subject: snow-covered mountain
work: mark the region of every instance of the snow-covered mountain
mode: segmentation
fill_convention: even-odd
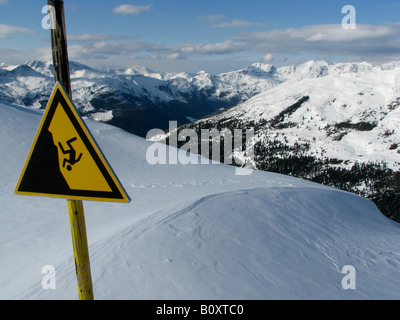
[[[291,177],[259,171],[247,176],[236,176],[234,167],[220,164],[208,165],[150,165],[146,159],[146,152],[152,143],[112,126],[86,119],[86,123],[132,199],[131,204],[115,204],[84,202],[95,299],[207,299],[262,299],[400,299],[400,242],[399,225],[383,216],[372,202],[352,194]],[[71,237],[66,200],[15,195],[14,190],[41,118],[42,112],[18,106],[0,104],[0,212],[2,216],[0,227],[0,299],[78,299]],[[49,274],[41,270],[49,264],[55,268],[55,290],[44,289],[41,284]]]
[[[72,86],[72,94],[74,102],[79,108],[83,115],[88,115],[97,120],[104,121],[143,136],[152,128],[168,128],[168,120],[176,120],[181,124],[186,123],[193,119],[198,119],[216,111],[233,106],[248,99],[254,95],[269,89],[281,82],[273,76],[274,69],[271,65],[256,64],[244,69],[218,75],[212,75],[203,71],[193,75],[185,73],[162,73],[153,71],[146,68],[133,66],[126,69],[112,69],[100,71],[72,61],[70,67]],[[19,104],[35,108],[42,108],[46,105],[53,86],[53,69],[52,62],[32,61],[23,65],[15,66],[0,65],[0,101]]]
[[[381,66],[374,66],[368,63],[347,63],[329,64],[323,61],[310,61],[303,64],[277,68],[268,64],[256,63],[244,69],[216,75],[201,71],[196,74],[156,72],[146,68],[134,66],[124,69],[97,70],[72,61],[70,65],[74,101],[84,115],[90,116],[94,119],[112,124],[143,136],[152,128],[167,128],[169,120],[176,120],[180,124],[187,123],[213,113],[244,103],[240,106],[226,114],[227,117],[243,115],[243,120],[257,122],[268,121],[303,97],[310,96],[311,100],[306,104],[313,104],[315,108],[301,108],[280,124],[284,126],[296,123],[302,131],[304,125],[311,132],[317,121],[321,132],[328,132],[331,139],[340,140],[348,131],[345,123],[350,121],[350,126],[360,123],[368,123],[366,128],[382,118],[391,119],[390,112],[397,108],[400,89],[399,78],[400,62],[395,62]],[[32,61],[22,65],[16,66],[0,65],[0,101],[19,104],[34,108],[43,108],[47,102],[53,87],[53,69],[52,62]],[[397,142],[393,142],[390,146],[394,147]],[[389,143],[391,139],[384,139]]]
[[[274,75],[283,82],[237,106],[213,116],[205,118],[184,126],[186,128],[226,128],[230,129],[241,128],[255,128],[255,138],[252,143],[258,143],[262,146],[286,145],[286,149],[276,151],[293,155],[300,153],[304,156],[312,156],[321,159],[336,159],[344,166],[352,166],[356,161],[367,162],[385,161],[393,170],[400,169],[400,65],[395,63],[378,67],[367,63],[354,64],[350,63],[331,64],[321,61],[311,61],[300,66],[280,68]]]

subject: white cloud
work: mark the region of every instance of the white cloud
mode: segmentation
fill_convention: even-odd
[[[244,27],[259,26],[263,26],[263,24],[262,23],[252,22],[241,20],[236,20],[236,19],[231,22],[224,22],[216,24],[213,25],[213,28],[227,28]]]
[[[74,34],[68,36],[68,40],[73,41],[96,41],[108,39],[112,39],[113,38],[108,35],[100,34],[86,34],[74,35]]]
[[[138,59],[156,59],[161,64],[180,63],[188,65],[190,61],[209,63],[218,60],[217,56],[222,56],[225,61],[232,61],[236,59],[256,60],[262,53],[263,61],[281,63],[288,60],[299,62],[319,58],[331,61],[347,60],[368,61],[374,63],[382,63],[400,59],[400,24],[394,23],[378,26],[357,24],[357,30],[345,30],[339,25],[314,25],[297,28],[280,29],[258,32],[241,33],[229,39],[215,43],[184,43],[172,45],[165,43],[138,41],[132,36],[133,40],[117,35],[89,34],[74,35],[68,38],[73,41],[69,47],[70,59],[90,61],[101,60],[105,62],[116,61],[123,65],[124,61],[131,61],[132,54]],[[8,35],[13,30],[7,29]]]
[[[392,25],[384,25],[380,26],[366,25],[357,25],[357,29],[353,30],[345,30],[339,25],[314,25],[297,28],[281,29],[243,34],[235,38],[238,39],[248,39],[253,42],[258,42],[261,46],[266,45],[268,41],[272,41],[273,45],[281,44],[297,46],[301,44],[304,48],[310,46],[310,42],[319,42],[319,46],[322,42],[329,43],[349,43],[353,42],[381,40],[398,36],[400,32],[400,26],[394,24]]]
[[[273,62],[271,61],[275,60],[275,56],[273,54],[269,53],[265,55],[263,59],[264,62]]]
[[[130,36],[123,35],[109,34],[91,34],[87,33],[85,34],[73,34],[68,36],[68,40],[70,41],[89,42],[97,41],[116,40],[126,40],[138,38],[134,35]]]
[[[238,52],[243,50],[245,45],[243,42],[233,41],[229,39],[225,41],[213,44],[206,44],[202,43],[198,44],[187,44],[181,45],[176,47],[180,52],[188,54],[218,54],[216,55],[224,54],[228,54]]]
[[[215,23],[220,20],[225,18],[225,16],[220,14],[214,14],[216,15],[211,15],[199,17],[200,20],[203,20],[208,22],[209,23]]]
[[[214,14],[216,15],[211,15],[199,17],[199,19],[204,21],[211,25],[211,27],[216,28],[231,28],[244,27],[259,26],[263,26],[264,24],[256,22],[252,22],[243,20],[235,19],[229,22],[224,22],[221,20],[225,19],[225,16],[220,14]]]
[[[245,44],[241,42],[229,40],[217,43],[210,44],[204,43],[188,43],[172,46],[170,46],[158,43],[138,41],[131,41],[129,42],[103,39],[95,40],[100,37],[88,35],[76,35],[71,39],[79,40],[83,40],[69,46],[69,51],[71,59],[92,59],[96,57],[113,56],[119,56],[144,54],[158,57],[170,60],[184,59],[191,56],[223,55],[243,51]]]
[[[45,61],[52,59],[52,52],[51,47],[41,47],[33,50],[25,51],[20,49],[0,48],[0,52],[1,60],[6,62],[10,64],[20,64],[28,61],[37,59]]]
[[[358,24],[356,30],[344,30],[341,25],[314,25],[297,28],[279,29],[267,31],[240,34],[233,38],[239,41],[245,42],[247,49],[256,52],[267,52],[275,56],[279,55],[298,54],[306,53],[315,55],[336,56],[346,56],[350,58],[369,60],[376,57],[382,60],[389,60],[400,56],[400,25],[396,24],[379,25],[379,26]]]
[[[33,53],[29,53],[31,54],[33,58],[26,59],[26,60],[37,59],[38,56],[40,60],[47,61],[52,59],[52,52],[51,47],[41,47],[36,49],[35,49]]]
[[[113,9],[113,12],[117,14],[128,15],[137,15],[143,12],[144,11],[150,11],[152,7],[152,5],[141,6],[137,6],[124,4]]]
[[[173,53],[167,56],[167,59],[171,60],[175,60],[182,59],[182,57],[181,53],[180,53],[176,52],[178,53]]]
[[[69,55],[71,59],[96,59],[100,57],[104,59],[111,56],[124,56],[141,53],[155,54],[160,53],[164,53],[169,54],[173,53],[172,50],[165,46],[157,43],[138,41],[123,42],[111,40],[101,40],[99,41],[83,41],[73,45],[69,45]]]
[[[32,30],[27,28],[20,27],[16,27],[3,24],[0,24],[0,39],[4,39],[9,38],[11,34],[31,34],[36,33]]]

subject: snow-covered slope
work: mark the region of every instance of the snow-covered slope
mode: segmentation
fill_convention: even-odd
[[[383,216],[371,202],[357,196],[301,180],[265,172],[255,172],[248,176],[235,176],[234,167],[222,165],[149,165],[146,159],[146,150],[152,143],[113,127],[86,119],[89,128],[133,200],[129,205],[85,202],[85,210],[95,298],[100,299],[400,299],[400,242],[399,225]],[[76,281],[66,201],[58,199],[16,196],[13,192],[41,117],[41,112],[11,105],[0,105],[0,212],[2,216],[0,227],[0,299],[77,299]],[[44,265],[53,265],[56,270],[56,290],[44,290],[40,284],[44,276],[41,272]],[[356,290],[342,289],[342,267],[352,265],[356,271]]]
[[[256,132],[256,141],[266,145],[280,142],[297,152],[300,147],[303,156],[311,156],[323,159],[338,159],[349,166],[357,162],[377,162],[384,161],[395,170],[400,169],[400,69],[398,64],[394,63],[379,67],[366,63],[340,63],[331,65],[322,61],[311,61],[299,66],[283,67],[278,70],[277,77],[283,81],[280,85],[261,93],[234,108],[190,125],[201,127],[207,122],[207,127],[223,128],[234,122],[237,128],[254,127]]]

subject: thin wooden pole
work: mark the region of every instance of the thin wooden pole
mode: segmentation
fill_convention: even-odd
[[[83,202],[80,200],[67,200],[70,220],[75,263],[77,281],[78,285],[79,300],[94,300],[88,246],[84,213]],[[64,87],[69,94],[71,101],[72,99],[68,53],[65,21],[64,4],[63,0],[48,0],[49,11],[51,15],[56,15],[51,17],[54,22],[51,29],[51,39],[55,81],[62,83]]]

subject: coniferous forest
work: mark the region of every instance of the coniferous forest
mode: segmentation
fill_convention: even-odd
[[[384,215],[395,221],[400,222],[400,171],[396,172],[387,167],[385,163],[356,163],[349,169],[337,166],[337,159],[332,160],[326,159],[322,161],[314,157],[306,156],[289,156],[286,158],[280,158],[272,156],[266,156],[256,152],[255,160],[259,169],[288,175],[309,180],[318,183],[334,187],[341,190],[348,191],[372,200]]]

